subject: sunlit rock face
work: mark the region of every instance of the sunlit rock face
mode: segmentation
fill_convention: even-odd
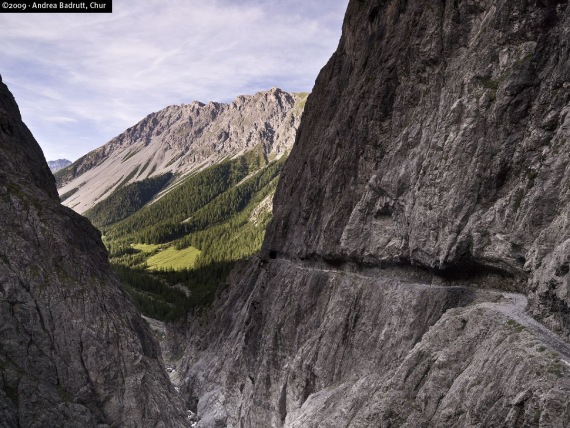
[[[71,164],[72,162],[66,159],[59,159],[52,161],[48,161],[48,166],[52,172],[53,173],[57,172],[58,171]]]
[[[291,94],[276,88],[253,95],[239,96],[230,104],[213,102],[205,104],[199,102],[170,106],[151,114],[104,145],[89,153],[56,174],[59,193],[64,197],[63,204],[70,207],[79,213],[83,213],[112,194],[116,190],[127,184],[168,173],[176,174],[180,178],[226,159],[238,156],[253,149],[259,149],[267,159],[279,158],[292,148],[307,94]]]
[[[111,272],[106,253],[98,232],[87,220],[59,204],[55,183],[40,148],[27,128],[22,122],[18,108],[6,86],[0,82],[0,299],[0,427],[71,427],[122,426],[126,427],[159,426],[186,427],[182,403],[170,383],[164,370],[160,350],[148,328]]]
[[[370,1],[350,1],[338,49],[320,74],[305,109],[295,143],[274,198],[274,213],[260,257],[237,268],[212,312],[192,325],[181,376],[187,404],[197,410],[201,426],[261,427],[494,426],[565,426],[570,424],[570,350],[566,342],[570,336],[570,158],[570,9],[566,1],[525,2],[521,0],[428,2],[416,0]]]
[[[348,260],[371,265],[410,264],[450,273],[465,271],[468,267],[479,272],[498,272],[516,279],[518,290],[532,292],[534,310],[547,318],[550,325],[561,331],[570,332],[568,275],[570,226],[569,105],[570,94],[569,13],[566,2],[529,3],[524,1],[486,2],[454,1],[425,3],[412,1],[372,2],[353,1],[349,7],[339,48],[318,78],[314,95],[309,98],[299,137],[284,172],[275,201],[275,218],[265,244],[266,250],[290,256]]]

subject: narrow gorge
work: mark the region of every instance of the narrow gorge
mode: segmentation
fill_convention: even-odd
[[[149,260],[165,250],[198,256],[216,231],[232,232],[219,237],[216,257],[244,238],[245,226],[261,244],[264,226],[269,221],[260,252],[235,263],[235,259],[254,253],[249,246],[223,262],[234,266],[226,282],[215,277],[213,288],[185,287],[172,269],[173,285],[157,281],[132,293],[148,297],[153,286],[169,292],[163,304],[185,300],[180,317],[171,323],[146,322],[112,268],[100,232],[85,218],[60,203],[56,182],[36,141],[24,123],[12,94],[0,79],[0,355],[0,427],[197,427],[201,428],[528,427],[570,427],[570,8],[567,0],[350,0],[337,50],[319,74],[312,94],[291,94],[275,89],[228,103],[176,105],[152,114],[102,147],[55,173],[65,204],[91,217],[117,245],[110,259],[128,261],[123,268],[150,275]],[[136,194],[149,193],[124,211],[123,190]],[[219,181],[207,195],[195,183]],[[287,160],[284,155],[297,132]]]

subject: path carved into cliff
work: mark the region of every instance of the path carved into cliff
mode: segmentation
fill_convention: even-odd
[[[369,280],[380,279],[384,282],[393,279],[410,287],[415,287],[425,289],[433,288],[462,289],[475,293],[478,298],[476,303],[482,307],[499,312],[511,319],[521,326],[529,330],[536,338],[550,349],[558,354],[563,362],[570,367],[570,344],[557,334],[546,327],[531,316],[527,311],[528,299],[525,295],[493,289],[483,289],[472,286],[460,285],[441,285],[412,281],[396,269],[365,268],[354,271],[334,268],[321,262],[291,262],[298,269],[308,271],[316,271],[336,275],[350,275],[356,278]]]

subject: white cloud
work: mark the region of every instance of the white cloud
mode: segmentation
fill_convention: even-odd
[[[73,123],[77,122],[77,119],[68,117],[58,116],[49,116],[45,118],[46,121],[56,123]]]
[[[228,101],[239,95],[278,86],[291,91],[309,91],[319,71],[335,49],[340,35],[342,16],[349,0],[320,1],[316,0],[250,1],[144,0],[115,0],[112,14],[0,14],[0,38],[3,42],[3,56],[0,72],[19,103],[24,119],[42,146],[47,158],[66,156],[74,159],[102,144],[151,112],[172,104],[202,100]]]

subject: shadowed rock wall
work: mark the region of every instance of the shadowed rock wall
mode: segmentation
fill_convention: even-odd
[[[0,427],[75,427],[118,426],[125,427],[186,426],[182,403],[168,380],[161,360],[160,349],[129,298],[111,272],[99,233],[87,220],[60,204],[54,180],[39,146],[21,119],[16,103],[5,85],[0,81],[0,413]]]

